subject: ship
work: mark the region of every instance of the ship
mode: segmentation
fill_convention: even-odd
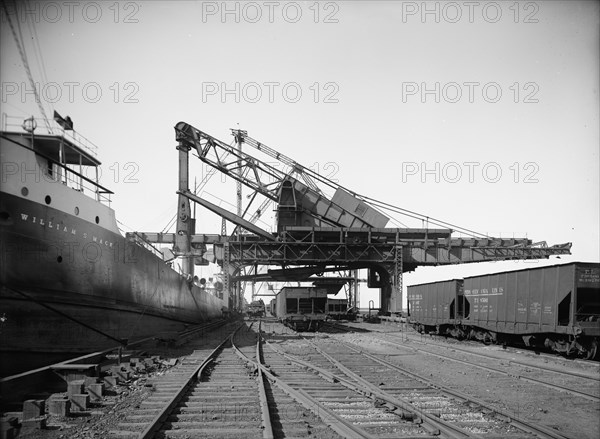
[[[96,351],[150,337],[166,337],[194,325],[222,317],[228,306],[218,291],[208,288],[194,276],[177,272],[167,254],[135,233],[121,233],[114,210],[110,206],[112,192],[99,183],[100,163],[97,157],[98,147],[74,130],[72,121],[56,113],[51,120],[26,119],[22,124],[4,115],[0,137],[0,155],[2,174],[0,185],[0,376],[6,376],[80,354]]]

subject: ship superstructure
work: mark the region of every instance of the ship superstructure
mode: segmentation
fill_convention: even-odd
[[[2,264],[0,270],[0,313],[1,317],[0,348],[4,359],[24,354],[43,356],[86,352],[161,333],[182,330],[185,326],[221,316],[224,302],[188,276],[177,273],[163,257],[161,252],[134,232],[123,237],[119,230],[114,211],[110,206],[111,191],[99,183],[99,161],[96,157],[97,147],[74,131],[58,116],[55,121],[38,122],[31,118],[21,125],[5,117],[1,134],[0,239]],[[14,361],[3,361],[3,374],[9,373]]]

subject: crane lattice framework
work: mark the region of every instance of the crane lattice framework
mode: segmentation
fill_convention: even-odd
[[[175,255],[185,258],[184,273],[193,275],[193,260],[204,254],[207,245],[213,245],[215,255],[224,272],[234,276],[245,266],[265,265],[283,267],[292,277],[295,270],[320,273],[332,267],[342,270],[368,269],[369,277],[368,286],[381,288],[380,308],[383,313],[402,311],[402,272],[413,271],[416,267],[517,259],[543,259],[553,255],[570,254],[571,243],[551,246],[525,239],[505,239],[485,237],[453,238],[451,228],[386,228],[389,218],[370,204],[367,199],[301,165],[284,155],[249,137],[245,131],[232,130],[238,147],[231,146],[181,121],[175,128],[179,154],[179,197],[176,234],[142,234],[151,242],[172,242]],[[189,151],[195,151],[199,159],[252,190],[250,202],[242,215],[232,213],[207,201],[189,190]],[[246,231],[226,237],[215,235],[195,235],[194,221],[190,214],[190,201],[200,204]],[[270,201],[277,204],[277,233],[270,233],[254,224]],[[271,163],[240,150],[241,141],[277,161]],[[249,219],[244,219],[258,194],[266,198]],[[335,192],[330,199],[320,187],[324,185]],[[241,300],[233,291],[233,307],[239,307]]]

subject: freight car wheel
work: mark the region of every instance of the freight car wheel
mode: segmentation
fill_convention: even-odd
[[[598,350],[598,341],[594,339],[589,345],[588,349],[587,350],[586,359],[588,360],[592,360],[597,358]]]
[[[483,336],[483,340],[482,340],[485,345],[491,345],[493,341],[493,338],[489,332],[485,332]]]

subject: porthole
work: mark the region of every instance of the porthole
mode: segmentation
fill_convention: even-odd
[[[50,203],[51,205],[51,197],[48,195],[46,195],[45,198],[45,203],[49,205]]]
[[[60,263],[61,263],[63,259],[62,256],[58,256],[57,258],[57,262]]]
[[[29,192],[29,191],[27,187],[22,187],[21,192],[22,195],[24,196],[28,196]]]
[[[74,211],[75,215],[79,215],[79,208],[76,206],[74,209]]]
[[[100,220],[98,216],[96,216],[95,219],[96,224],[99,224],[99,220]]]

